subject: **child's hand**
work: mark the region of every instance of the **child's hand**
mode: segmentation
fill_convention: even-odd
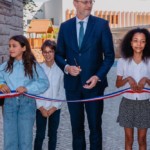
[[[52,107],[52,108],[48,110],[48,116],[50,116],[58,109],[56,107]]]
[[[128,82],[130,86],[130,87],[133,91],[137,91],[138,90],[138,86],[136,82],[132,77],[128,77]]]
[[[17,88],[16,91],[17,92],[21,94],[27,92],[27,89],[25,87],[21,86]]]
[[[48,112],[43,106],[39,108],[40,111],[43,117],[48,117]]]
[[[2,93],[10,93],[11,92],[9,88],[6,84],[2,84],[0,90]]]
[[[147,78],[145,77],[143,77],[138,83],[138,91],[141,92],[147,82]]]

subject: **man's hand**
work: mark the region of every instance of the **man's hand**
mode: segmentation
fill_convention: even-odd
[[[53,107],[49,109],[48,112],[48,116],[50,116],[58,109],[55,107]]]
[[[81,69],[78,65],[78,67],[76,66],[69,66],[69,64],[66,68],[66,70],[70,75],[75,76],[79,75],[81,71]]]
[[[6,84],[2,84],[0,90],[2,93],[10,93],[11,92],[9,88]]]
[[[23,86],[21,86],[17,88],[16,91],[17,92],[21,94],[25,93],[26,91],[27,93],[27,89]]]
[[[97,83],[99,79],[98,76],[95,75],[93,76],[88,80],[87,80],[85,85],[83,87],[86,89],[91,89],[96,86]]]

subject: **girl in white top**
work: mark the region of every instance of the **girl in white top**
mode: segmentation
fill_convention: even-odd
[[[45,133],[47,121],[48,119],[48,136],[49,138],[48,149],[55,150],[56,148],[57,135],[57,131],[59,123],[60,114],[60,110],[62,103],[60,102],[46,101],[40,100],[36,100],[37,108],[38,108],[36,118],[36,126],[37,126],[35,142],[34,146],[34,150],[42,150],[42,147],[43,141],[45,137]],[[50,86],[46,92],[42,94],[41,95],[41,96],[54,99],[64,100],[66,99],[65,94],[63,79],[63,73],[60,69],[56,64],[54,60],[56,45],[54,41],[46,40],[43,44],[41,48],[42,49],[42,53],[45,59],[45,62],[41,64],[41,66],[44,70],[44,71],[48,78],[50,85]]]
[[[123,94],[123,97],[120,105],[119,112],[118,121],[120,125],[124,127],[125,135],[125,150],[132,150],[132,148],[134,137],[134,128],[135,126],[138,130],[138,139],[139,149],[142,150],[146,150],[147,145],[146,142],[146,138],[147,130],[150,126],[150,104],[149,100],[150,96],[148,93],[140,93],[144,87],[150,87],[150,35],[149,30],[137,28],[139,29],[134,29],[128,32],[124,38],[121,45],[121,52],[122,58],[118,60],[117,69],[117,76],[116,85],[118,88],[121,87],[126,88],[130,87],[135,93],[127,93]]]

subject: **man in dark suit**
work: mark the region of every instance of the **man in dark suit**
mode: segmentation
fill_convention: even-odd
[[[61,69],[65,72],[64,81],[64,85],[66,90],[66,94],[67,100],[76,100],[96,97],[97,96],[102,96],[107,85],[107,81],[106,76],[114,61],[114,51],[111,32],[107,21],[103,19],[95,17],[90,15],[94,1],[92,0],[74,0],[73,2],[77,13],[75,17],[61,24],[61,25],[58,37],[56,56],[56,62]],[[72,132],[73,138],[73,150],[85,150],[86,148],[85,140],[84,121],[84,110],[86,111],[90,132],[90,150],[102,150],[102,131],[101,127],[102,123],[103,101],[96,101],[92,102],[85,102],[69,103],[68,101],[68,106],[71,119]]]

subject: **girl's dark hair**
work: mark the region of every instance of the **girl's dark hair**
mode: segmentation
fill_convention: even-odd
[[[53,50],[56,51],[56,45],[55,41],[49,40],[45,40],[41,47],[42,52],[46,47],[48,47]]]
[[[34,68],[36,73],[37,73],[36,70],[36,63],[35,58],[32,53],[31,50],[30,45],[26,37],[22,35],[14,35],[16,36],[12,36],[9,40],[13,40],[19,42],[19,45],[20,43],[21,47],[25,47],[27,49],[23,52],[22,59],[24,67],[25,75],[26,76],[30,77],[28,78],[33,78],[33,66]],[[15,58],[14,58],[10,56],[9,60],[6,67],[6,71],[11,73],[13,70],[13,65]]]
[[[131,42],[133,37],[136,33],[142,33],[144,34],[146,39],[146,43],[145,47],[143,51],[142,59],[145,61],[149,58],[150,58],[150,34],[148,30],[144,28],[135,28],[137,29],[133,29],[128,32],[123,39],[121,43],[120,50],[121,48],[121,56],[126,59],[131,59],[133,56],[133,50],[131,46]]]

